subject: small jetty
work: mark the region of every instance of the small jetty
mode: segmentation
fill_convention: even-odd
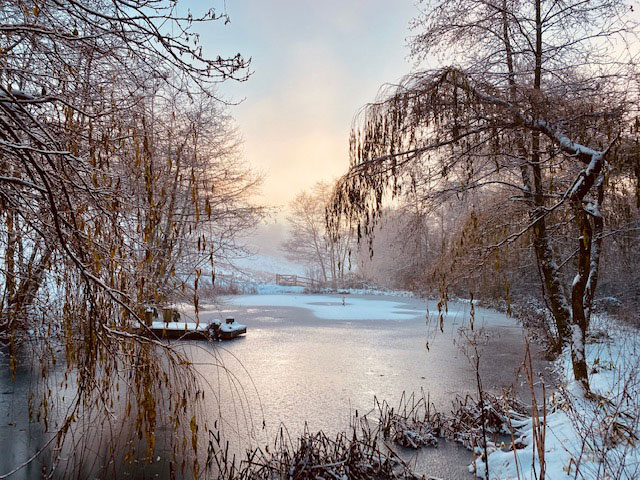
[[[163,339],[203,339],[226,340],[232,339],[246,333],[247,329],[246,325],[236,322],[234,318],[228,317],[224,323],[219,320],[215,319],[209,322],[204,322],[182,321],[180,313],[175,308],[169,307],[162,308],[162,318],[160,318],[160,313],[158,308],[154,306],[148,306],[145,311],[145,322],[150,332]]]
[[[211,337],[210,330],[210,325],[202,322],[198,323],[192,322],[174,322],[154,321],[150,326],[151,332],[160,338],[175,339],[206,339]]]

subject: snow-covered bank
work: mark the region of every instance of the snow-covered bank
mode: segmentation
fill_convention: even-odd
[[[545,478],[552,479],[566,478],[589,479],[640,479],[640,336],[638,330],[620,324],[610,319],[594,319],[593,337],[586,349],[590,368],[590,383],[592,391],[602,397],[595,401],[586,399],[580,394],[581,390],[572,380],[570,353],[566,350],[556,365],[566,382],[566,387],[552,395],[548,402],[544,448]],[[518,426],[517,436],[525,447],[517,450],[497,451],[489,455],[489,479],[540,479],[541,464],[534,438],[534,429],[530,420]],[[485,467],[483,462],[478,461],[476,466],[479,477],[484,478]]]
[[[255,285],[255,293],[259,295],[289,294],[303,294],[306,287],[296,286],[289,286],[279,285],[271,283],[261,283]]]

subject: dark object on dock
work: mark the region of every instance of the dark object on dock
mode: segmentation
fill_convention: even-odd
[[[214,338],[218,338],[226,340],[234,338],[238,336],[246,333],[246,325],[241,324],[236,322],[233,317],[227,317],[224,324],[218,323],[215,321],[211,323]]]

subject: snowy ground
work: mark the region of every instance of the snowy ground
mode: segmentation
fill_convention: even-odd
[[[586,349],[591,368],[590,383],[592,391],[603,397],[597,401],[586,400],[579,394],[580,390],[571,379],[570,353],[566,350],[557,365],[566,382],[566,388],[559,392],[555,392],[548,401],[544,455],[546,473],[545,478],[552,479],[566,478],[589,479],[640,479],[640,371],[640,337],[636,329],[623,326],[611,320],[594,319],[596,336]],[[496,451],[489,456],[489,478],[494,479],[540,479],[540,459],[535,445],[532,424],[530,420],[520,426],[518,433],[526,447],[517,451],[517,456],[511,451]],[[477,463],[478,476],[484,476],[485,468],[482,462]]]
[[[304,287],[298,286],[285,286],[279,285],[272,283],[260,283],[255,286],[256,294],[264,295],[283,294],[303,294],[305,289]]]
[[[277,285],[274,284],[277,274],[307,276],[308,272],[305,266],[295,263],[276,253],[256,253],[244,257],[240,257],[221,262],[216,265],[217,285],[222,287],[233,285],[237,291],[245,293],[265,293],[265,289],[271,293],[287,293],[281,288],[276,290]],[[210,272],[204,272],[202,277],[206,278],[210,277]]]
[[[304,276],[306,275],[306,270],[304,266],[290,261],[282,256],[265,254],[257,254],[234,260],[234,265],[242,271],[252,274],[258,279],[273,280],[276,274],[286,274]]]
[[[296,294],[303,294],[305,291],[305,287],[295,286],[284,286],[275,284],[273,283],[266,282],[262,283],[258,283],[253,286],[255,293],[260,295],[277,294],[283,294],[287,293]],[[388,290],[372,288],[368,288],[364,289],[345,289],[344,291],[351,295],[366,295],[400,297],[415,297],[414,293],[406,291],[394,290]]]

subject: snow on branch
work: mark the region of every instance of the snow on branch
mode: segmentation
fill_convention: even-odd
[[[398,85],[391,85],[382,90],[377,101],[366,106],[356,118],[351,136],[350,169],[339,182],[333,210],[366,224],[377,217],[385,194],[397,196],[416,189],[416,185],[422,185],[421,195],[432,195],[444,192],[471,190],[487,183],[477,180],[501,176],[500,168],[512,169],[517,176],[521,167],[517,139],[524,131],[539,132],[569,158],[574,158],[586,166],[562,199],[582,199],[592,186],[602,169],[610,147],[600,150],[581,144],[564,132],[560,125],[544,117],[553,111],[535,108],[536,102],[532,97],[518,97],[512,101],[507,90],[477,80],[455,67],[413,74]]]

